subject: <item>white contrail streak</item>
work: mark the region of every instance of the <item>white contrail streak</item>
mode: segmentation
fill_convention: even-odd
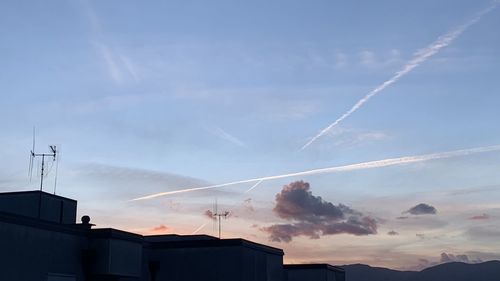
[[[196,234],[201,230],[208,224],[206,223],[205,223],[201,225],[195,230],[191,233],[192,235]]]
[[[400,165],[439,159],[449,158],[469,155],[472,154],[496,151],[500,150],[500,145],[493,145],[495,146],[490,146],[444,152],[422,155],[410,156],[365,162],[341,166],[330,167],[286,174],[249,179],[214,185],[201,187],[183,189],[158,193],[133,199],[131,201],[145,200],[163,196],[212,189],[246,183],[257,182],[257,183],[268,180],[272,180],[292,177],[313,175],[320,174],[342,172],[369,169]]]
[[[254,185],[244,192],[245,193],[247,193],[251,191],[263,182],[263,180],[259,180],[258,182],[254,184]]]
[[[350,109],[328,126],[322,130],[315,136],[308,141],[300,150],[304,150],[306,148],[326,133],[360,108],[374,96],[381,92],[390,85],[395,83],[401,78],[409,73],[418,66],[440,51],[443,48],[449,45],[457,38],[468,28],[479,21],[482,17],[496,8],[500,2],[497,0],[491,6],[476,14],[477,15],[464,24],[449,32],[441,36],[429,46],[414,53],[413,58],[406,64],[388,80],[379,85],[360,100]]]

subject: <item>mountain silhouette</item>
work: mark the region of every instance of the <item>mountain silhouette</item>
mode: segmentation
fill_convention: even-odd
[[[421,271],[401,271],[359,264],[341,266],[346,270],[346,280],[351,281],[500,281],[500,261],[489,261],[484,263],[470,264],[458,262],[454,262],[446,263],[427,268]]]

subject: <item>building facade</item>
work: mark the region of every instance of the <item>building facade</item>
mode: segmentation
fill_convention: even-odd
[[[39,191],[20,192],[0,193],[0,280],[13,281],[31,281],[35,280],[52,281],[123,281],[127,280],[144,281],[189,281],[193,280],[218,281],[316,281],[328,280],[343,281],[339,275],[328,279],[317,279],[315,274],[319,268],[303,268],[301,272],[293,266],[283,266],[283,250],[241,239],[220,239],[205,235],[163,235],[145,236],[114,229],[92,229],[89,217],[83,217],[81,223],[76,223],[77,201]],[[329,272],[340,271],[341,269],[332,267],[324,269]],[[304,280],[304,272],[312,273]]]

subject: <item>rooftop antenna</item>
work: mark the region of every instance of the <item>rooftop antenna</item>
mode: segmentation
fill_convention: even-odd
[[[56,156],[57,158],[58,153],[57,149],[55,145],[51,145],[49,146],[50,152],[48,153],[36,153],[35,150],[35,128],[33,128],[33,138],[32,149],[30,153],[30,165],[29,170],[30,182],[32,178],[33,168],[34,159],[37,157],[41,157],[41,163],[40,176],[41,174],[40,181],[40,191],[43,191],[43,181],[45,174],[45,158],[47,157],[52,158],[52,162],[56,161]]]
[[[220,240],[221,238],[221,230],[222,218],[227,219],[227,218],[230,214],[230,212],[228,211],[224,211],[220,213],[218,211],[218,205],[216,200],[215,205],[214,211],[212,214],[213,218],[217,221],[218,225],[218,236]]]
[[[61,150],[61,148],[59,148],[56,159],[56,167],[54,181],[54,188],[53,193],[55,196],[56,192],[58,176],[58,168],[60,160]]]

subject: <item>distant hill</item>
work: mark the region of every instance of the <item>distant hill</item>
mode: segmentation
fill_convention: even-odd
[[[346,281],[405,281],[417,272],[411,271],[400,271],[384,268],[376,267],[372,267],[367,265],[361,264],[355,264],[349,265],[342,266],[346,272]]]
[[[373,267],[366,265],[358,264],[342,266],[346,271],[346,281],[500,281],[500,261],[490,261],[488,262],[473,264],[469,264],[457,262],[445,263],[419,271],[398,271],[385,268]]]

